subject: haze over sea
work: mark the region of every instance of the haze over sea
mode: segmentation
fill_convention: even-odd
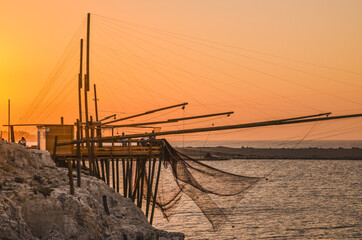
[[[179,231],[184,233],[187,239],[362,239],[362,193],[361,189],[362,177],[361,173],[362,167],[362,161],[336,160],[242,160],[235,159],[224,161],[208,161],[204,163],[220,169],[246,176],[267,176],[267,180],[262,180],[246,194],[236,207],[226,223],[219,232],[213,232],[211,225],[198,208],[187,196],[183,196],[176,213],[168,223],[157,211],[154,227],[170,231]],[[233,186],[225,186],[221,185],[220,188]]]
[[[225,141],[207,140],[204,141],[200,140],[186,140],[184,141],[180,140],[168,141],[175,147],[214,147],[221,146],[235,148],[247,147],[260,148],[310,148],[314,147],[321,148],[351,148],[353,147],[362,148],[362,140],[303,140],[305,141],[295,140],[292,141],[288,140],[268,140],[246,141],[224,140]]]

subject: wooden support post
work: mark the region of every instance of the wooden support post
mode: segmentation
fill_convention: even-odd
[[[105,166],[104,168],[105,162],[104,164],[104,159],[99,160],[101,161],[101,167],[102,175],[102,179],[105,183],[106,182],[105,173],[105,168],[104,170]]]
[[[147,158],[148,164],[148,171],[147,182],[146,203],[146,212],[145,214],[148,219],[148,213],[150,198],[150,191],[149,187],[150,185],[151,169],[151,159]]]
[[[85,169],[86,168],[85,157],[83,157],[83,153],[84,151],[82,150],[86,149],[84,147],[84,143],[82,142],[80,146],[81,146],[81,155],[82,167]],[[82,125],[80,125],[81,139],[83,138],[82,133],[83,133],[83,129]]]
[[[89,81],[89,66],[90,50],[90,13],[88,13],[87,16],[87,38],[86,55],[86,73]],[[89,86],[90,85],[86,86],[86,88],[88,87],[89,89]],[[88,88],[88,92],[89,90]]]
[[[117,182],[116,183],[116,190],[119,194],[119,179],[120,181],[119,176],[119,160],[117,157],[116,162],[116,174],[117,172],[116,179]]]
[[[82,115],[81,92],[82,85],[83,67],[83,39],[81,39],[80,42],[80,68],[78,78],[78,94],[79,112],[79,120],[82,124]],[[82,134],[81,133],[81,138],[83,138]]]
[[[88,114],[87,96],[86,92],[87,92],[86,88],[84,88],[85,90],[85,97],[86,121],[85,131],[86,139],[86,146],[88,154],[89,173],[92,177],[94,171],[93,170],[93,162],[92,153],[90,145],[89,127]]]
[[[86,58],[86,74],[84,80],[84,95],[85,115],[86,125],[85,129],[86,141],[87,149],[88,149],[89,169],[90,175],[94,175],[94,167],[91,149],[90,147],[89,130],[88,109],[88,102],[87,93],[89,90],[90,77],[89,66],[90,44],[90,13],[88,13],[87,16],[87,37]]]
[[[95,141],[91,141],[90,146],[91,149],[90,154],[90,161],[92,161],[92,167],[93,165],[92,174],[93,172],[92,176],[97,176],[97,167],[95,162],[94,153],[94,142]],[[93,120],[92,116],[90,116],[90,129],[91,139],[93,140],[94,138],[94,130],[92,126]]]
[[[98,106],[97,101],[98,101],[96,88],[96,84],[94,84],[94,94],[95,108],[96,120],[97,124],[99,120],[98,115]],[[99,140],[102,136],[101,127],[98,125],[97,126],[96,129],[96,135]],[[98,146],[102,146],[102,142],[100,140],[98,143]]]
[[[109,186],[110,184],[110,171],[109,167],[110,169],[109,159],[104,160],[106,161],[106,182]]]
[[[123,178],[122,177],[123,189],[123,196],[126,197],[126,185],[127,187],[126,180],[126,173],[125,162],[125,158],[120,159],[122,160],[122,171],[123,169],[122,174],[123,172],[122,176]]]
[[[10,126],[11,138],[11,142],[13,142],[14,144],[15,140],[14,127],[13,125]]]
[[[142,208],[143,197],[144,185],[146,170],[146,165],[147,159],[142,159],[142,170],[143,172],[141,180],[141,190],[139,198],[139,208]]]
[[[81,168],[80,164],[81,160],[80,161],[81,157],[81,154],[80,143],[77,143],[77,187],[81,187],[81,172],[80,168]],[[78,118],[77,121],[77,140],[80,140],[80,122]]]
[[[8,99],[8,142],[11,142],[11,131],[10,118],[11,114],[10,116],[10,99]]]
[[[65,118],[61,117],[61,125],[64,125],[64,119]]]
[[[130,158],[130,163],[129,174],[128,185],[129,183],[128,197],[131,198],[132,196],[132,188],[133,172],[133,158]]]
[[[97,157],[95,160],[96,168],[96,170],[97,178],[101,179],[100,170],[99,164],[99,160]]]
[[[74,185],[73,176],[72,163],[71,159],[69,159],[67,160],[68,170],[68,175],[70,188],[70,192],[73,196],[75,192]]]
[[[113,154],[114,146],[114,141],[112,141],[111,152],[112,169],[112,185],[114,190],[115,188],[115,183],[116,185],[115,180],[115,173],[114,158]]]
[[[137,167],[135,179],[135,188],[132,195],[132,200],[134,201],[136,198],[136,193],[137,195],[137,206],[141,205],[140,204],[140,182],[142,178],[143,180],[144,172],[144,168],[142,167],[143,161],[142,163],[142,159],[137,159]],[[143,187],[143,184],[142,185]]]
[[[136,158],[136,162],[135,169],[134,188],[131,194],[131,198],[133,202],[136,198],[137,189],[139,184],[138,185],[139,179],[139,175],[140,177],[139,170],[139,165],[138,158]]]
[[[79,137],[82,141],[83,140],[83,136],[82,115],[82,106],[81,102],[82,102],[81,98],[82,98],[81,94],[81,90],[83,86],[82,82],[83,72],[83,39],[81,39],[80,42],[80,66],[78,78],[78,95],[79,113],[79,120],[80,124],[79,129],[80,127],[80,133]],[[87,167],[86,166],[85,161],[81,154],[81,159],[83,168]],[[82,148],[84,145],[82,142],[81,144]]]
[[[136,161],[137,170],[136,171],[136,186],[134,192],[135,190],[136,195],[134,197],[136,201],[137,199],[136,203],[137,207],[139,205],[139,201],[140,187],[141,171],[140,158],[137,158]]]
[[[124,197],[128,197],[128,188],[129,172],[129,163],[130,159],[127,158],[126,161],[126,172],[125,176],[124,181],[125,186]]]
[[[95,154],[95,141],[92,141],[91,144],[91,158],[93,163],[92,163],[94,167],[94,176],[97,176],[95,177],[100,178],[100,172],[99,168],[98,159],[96,155]],[[94,139],[95,135],[95,129],[92,127],[90,128],[91,132],[91,136],[92,140]],[[93,120],[92,116],[91,115],[90,118],[92,124]]]
[[[58,136],[55,136],[53,150],[53,160],[55,163],[56,159],[56,152],[57,146]]]
[[[149,211],[150,202],[152,194],[153,184],[154,175],[155,169],[156,160],[154,157],[152,163],[152,169],[149,175],[150,175],[149,178],[150,178],[149,181],[147,195],[148,193],[147,197],[146,214],[147,218],[148,217]],[[149,158],[150,163],[152,159],[152,158]]]
[[[152,225],[154,213],[155,208],[157,199],[157,196],[159,181],[161,169],[161,164],[163,160],[163,156],[161,156],[160,160],[159,158],[159,163],[158,168],[156,180],[154,193],[153,200],[152,209],[150,219],[150,224]]]
[[[112,156],[112,183],[113,189],[116,189],[115,170],[114,158]]]
[[[97,102],[98,98],[97,100],[96,84],[94,84],[94,94],[95,108],[96,120],[98,123],[98,107]]]
[[[102,197],[104,209],[108,216],[109,214],[110,216],[109,207],[108,209],[107,199],[106,195],[103,195]]]
[[[95,176],[100,179],[101,177],[100,175],[99,162],[97,157],[93,157],[94,161],[95,171]],[[95,156],[94,151],[94,145],[93,148],[92,152],[93,156]]]

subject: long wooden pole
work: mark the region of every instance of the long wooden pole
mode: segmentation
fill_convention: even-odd
[[[204,115],[200,115],[182,118],[169,119],[165,121],[161,121],[147,122],[130,124],[114,125],[109,125],[101,127],[103,128],[111,128],[128,127],[139,126],[148,125],[161,124],[168,123],[172,123],[184,120],[191,120],[200,118],[215,117],[213,116],[228,115],[235,113],[233,112],[224,112],[222,113],[210,114]]]
[[[75,192],[74,185],[73,175],[72,162],[69,158],[67,161],[68,171],[68,175],[70,188],[70,192],[73,196]]]
[[[250,123],[242,124],[221,126],[217,127],[199,128],[179,130],[154,133],[146,134],[135,134],[122,136],[106,137],[102,138],[101,141],[106,141],[119,140],[133,138],[138,138],[148,136],[155,136],[172,135],[190,133],[205,132],[225,130],[236,129],[250,128],[259,127],[270,126],[295,124],[300,123],[314,122],[321,121],[325,121],[341,119],[353,118],[358,117],[362,117],[362,113],[358,114],[342,115],[337,116],[317,118],[303,119],[294,118],[295,120],[288,120],[284,119],[267,121]],[[68,145],[77,143],[77,141],[71,141],[73,142],[61,143],[57,145],[60,146]],[[298,118],[303,118],[302,116]]]
[[[98,122],[98,107],[97,102],[98,98],[97,100],[96,84],[94,84],[94,94],[95,108],[96,121]]]
[[[119,180],[120,182],[119,175],[119,158],[116,158],[116,190],[119,194]]]
[[[10,118],[10,99],[8,99],[8,142],[12,141],[11,140],[11,133]]]
[[[81,95],[82,82],[83,70],[83,39],[81,39],[80,42],[80,68],[78,78],[78,88],[79,112],[79,121],[82,122],[82,118]],[[81,137],[82,139],[82,136]]]
[[[77,187],[80,187],[81,185],[81,168],[80,164],[81,160],[81,150],[80,148],[81,146],[79,142],[77,145]],[[77,134],[76,134],[78,141],[80,138],[80,133],[81,131],[79,122],[80,122],[78,118],[76,123],[77,125]]]
[[[134,115],[123,118],[110,121],[109,122],[101,123],[101,125],[105,125],[108,124],[125,120],[137,117],[142,116],[153,113],[169,109],[178,107],[187,105],[188,104],[187,102],[185,103],[179,104],[170,106],[157,109],[156,109],[139,114]]]
[[[154,212],[157,200],[158,187],[159,183],[161,168],[161,164],[163,160],[163,154],[162,154],[160,160],[159,158],[159,163],[158,168],[156,180],[154,193],[153,200],[152,208],[150,218],[150,223],[152,226],[153,220]],[[161,152],[163,153],[164,151]]]
[[[98,122],[98,106],[97,101],[98,101],[97,97],[96,84],[94,84],[94,96],[95,106],[96,122]],[[96,134],[97,138],[101,138],[101,130],[100,126],[96,126]],[[100,141],[98,144],[99,147],[102,147],[102,143]]]
[[[89,75],[90,77],[89,68],[89,63],[90,53],[89,55],[90,49],[90,13],[88,13],[87,16],[87,43],[86,54],[87,52],[86,57],[86,72],[88,80],[88,84],[89,82]],[[89,90],[89,83],[88,85],[88,92]]]
[[[90,28],[90,13],[88,13],[87,16],[87,37],[86,58],[86,74],[84,80],[84,95],[85,115],[86,126],[85,128],[86,142],[86,146],[88,151],[89,167],[90,175],[93,175],[94,171],[93,167],[93,162],[91,149],[90,145],[89,128],[88,106],[88,100],[87,93],[89,90],[89,52],[90,46],[89,48]]]
[[[130,138],[137,138],[147,136],[155,136],[172,135],[188,133],[207,132],[212,131],[216,131],[234,129],[250,128],[257,127],[277,125],[286,125],[290,124],[303,123],[321,121],[325,121],[350,118],[358,117],[362,117],[362,114],[352,114],[350,115],[343,115],[330,117],[316,118],[305,119],[305,116],[300,117],[276,120],[267,121],[251,123],[232,125],[221,126],[217,127],[199,128],[189,129],[170,131],[161,132],[148,134],[135,134],[123,136],[106,137],[101,140],[105,140],[104,141],[116,139],[120,140]]]

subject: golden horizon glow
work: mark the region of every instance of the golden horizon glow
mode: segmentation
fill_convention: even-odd
[[[326,2],[298,0],[290,1],[206,1],[140,1],[128,3],[114,0],[105,2],[100,0],[58,1],[35,0],[31,1],[11,1],[1,4],[0,17],[0,125],[7,124],[7,100],[11,98],[12,108],[11,118],[13,123],[46,122],[58,123],[60,116],[64,116],[66,123],[74,123],[78,110],[76,89],[79,56],[78,37],[84,37],[86,12],[92,12],[91,49],[91,84],[97,83],[100,113],[103,117],[113,111],[123,116],[183,102],[190,102],[185,112],[180,110],[164,115],[156,115],[156,119],[179,117],[235,110],[235,115],[229,118],[214,119],[208,122],[172,126],[177,129],[258,121],[332,111],[335,115],[362,112],[362,28],[362,2],[333,0]],[[361,139],[362,119],[355,119],[336,122],[272,128],[199,135],[200,139],[299,139],[310,131],[309,139]],[[42,97],[36,108],[32,104],[37,95]],[[93,116],[93,92],[88,98]],[[190,134],[189,139],[198,137]],[[40,90],[47,92],[39,95]]]

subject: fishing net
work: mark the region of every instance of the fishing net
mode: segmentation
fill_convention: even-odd
[[[232,211],[249,189],[263,178],[257,177],[247,177],[234,174],[219,170],[204,164],[181,153],[176,150],[165,140],[163,140],[164,148],[164,160],[162,164],[161,172],[159,182],[159,187],[156,195],[152,194],[152,198],[156,197],[156,205],[162,212],[165,218],[169,219],[175,212],[177,205],[184,193],[193,200],[193,201],[200,209],[211,223],[215,231],[219,230],[227,220]]]

